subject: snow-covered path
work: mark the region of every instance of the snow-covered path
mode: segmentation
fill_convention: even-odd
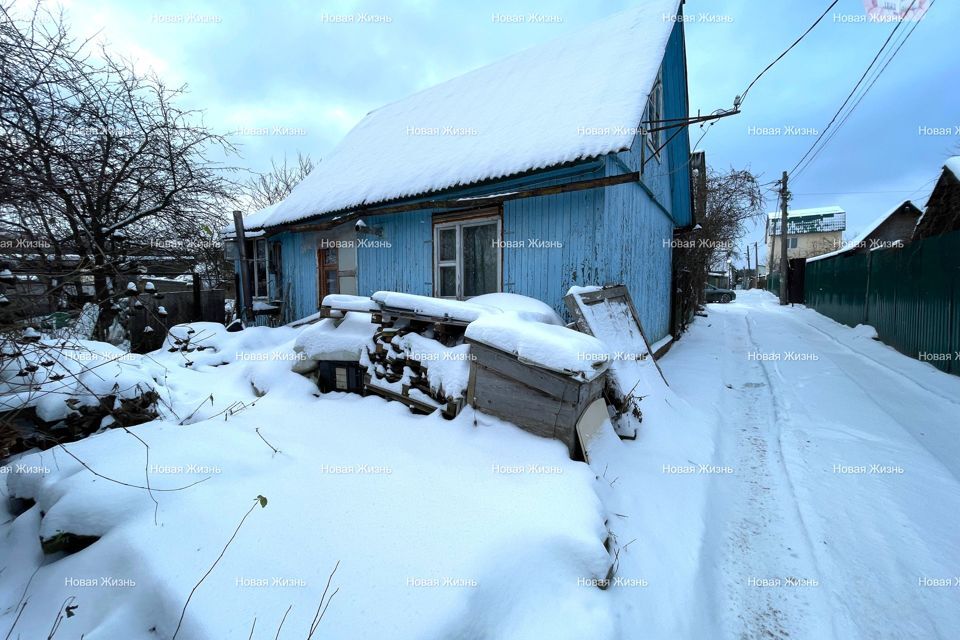
[[[708,504],[700,558],[713,638],[951,638],[960,630],[960,395],[960,380],[897,353],[858,329],[846,328],[804,307],[780,307],[771,295],[761,292],[743,292],[733,305],[709,305],[709,317],[699,319],[690,335],[662,361],[673,390],[696,406],[718,412],[718,426],[713,468],[707,470]]]

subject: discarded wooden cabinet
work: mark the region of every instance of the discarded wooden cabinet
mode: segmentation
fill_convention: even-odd
[[[581,454],[575,426],[589,406],[602,395],[605,383],[605,372],[600,372],[594,377],[584,380],[522,360],[515,355],[467,338],[471,351],[471,365],[466,399],[475,409],[510,422],[535,435],[558,439],[566,445],[571,457],[579,458]]]

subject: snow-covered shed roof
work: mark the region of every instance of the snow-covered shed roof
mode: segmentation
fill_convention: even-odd
[[[905,200],[867,225],[855,238],[850,241],[845,243],[840,249],[813,257],[807,258],[807,262],[811,262],[836,256],[865,246],[867,238],[877,230],[881,225],[902,208],[907,205],[914,206],[910,200]]]
[[[649,92],[653,88],[675,20],[681,0],[645,0],[641,6],[613,15],[581,31],[520,52],[377,109],[367,114],[271,215],[267,227],[323,214],[522,173],[629,148],[641,121]]]

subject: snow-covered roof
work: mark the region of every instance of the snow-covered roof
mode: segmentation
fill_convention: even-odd
[[[788,218],[815,216],[835,215],[845,213],[845,210],[838,206],[826,206],[803,209],[796,209],[788,210]],[[772,219],[779,219],[782,215],[780,211],[768,213],[768,217]]]
[[[276,209],[279,203],[275,203],[260,210],[242,217],[246,236],[250,236],[249,232],[259,230],[263,228],[267,220]],[[235,236],[235,229],[232,222],[222,229],[222,233],[229,238]]]
[[[533,47],[370,112],[278,207],[267,223],[268,227],[313,216],[484,181],[628,149],[640,125],[648,95],[653,86],[675,21],[664,16],[676,15],[681,0],[646,0],[641,6],[615,14],[579,32]]]
[[[855,238],[850,241],[845,243],[840,249],[813,257],[807,258],[807,262],[811,262],[836,256],[864,246],[867,238],[882,224],[894,214],[906,205],[912,205],[911,200],[905,200],[867,225]]]
[[[947,169],[960,181],[960,156],[953,156],[946,161],[943,167]]]

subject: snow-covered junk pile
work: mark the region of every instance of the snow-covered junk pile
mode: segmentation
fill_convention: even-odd
[[[158,406],[164,386],[161,368],[151,361],[130,354],[110,344],[74,338],[52,338],[44,336],[31,327],[18,336],[9,335],[0,338],[0,442],[0,458],[34,448],[46,449],[64,442],[71,442],[106,428],[127,427],[150,421],[158,417]]]
[[[312,378],[323,392],[342,391],[376,395],[403,403],[416,413],[438,412],[451,419],[466,405],[508,421],[532,433],[561,440],[573,457],[581,457],[590,431],[609,416],[621,437],[632,437],[640,418],[639,399],[648,392],[649,376],[659,377],[651,352],[626,287],[572,288],[565,300],[574,322],[569,328],[547,304],[517,294],[501,293],[473,297],[469,302],[382,291],[370,297],[335,295],[326,296],[314,324],[301,332],[293,348],[300,358],[293,370]],[[606,346],[611,340],[617,342],[617,356]]]

